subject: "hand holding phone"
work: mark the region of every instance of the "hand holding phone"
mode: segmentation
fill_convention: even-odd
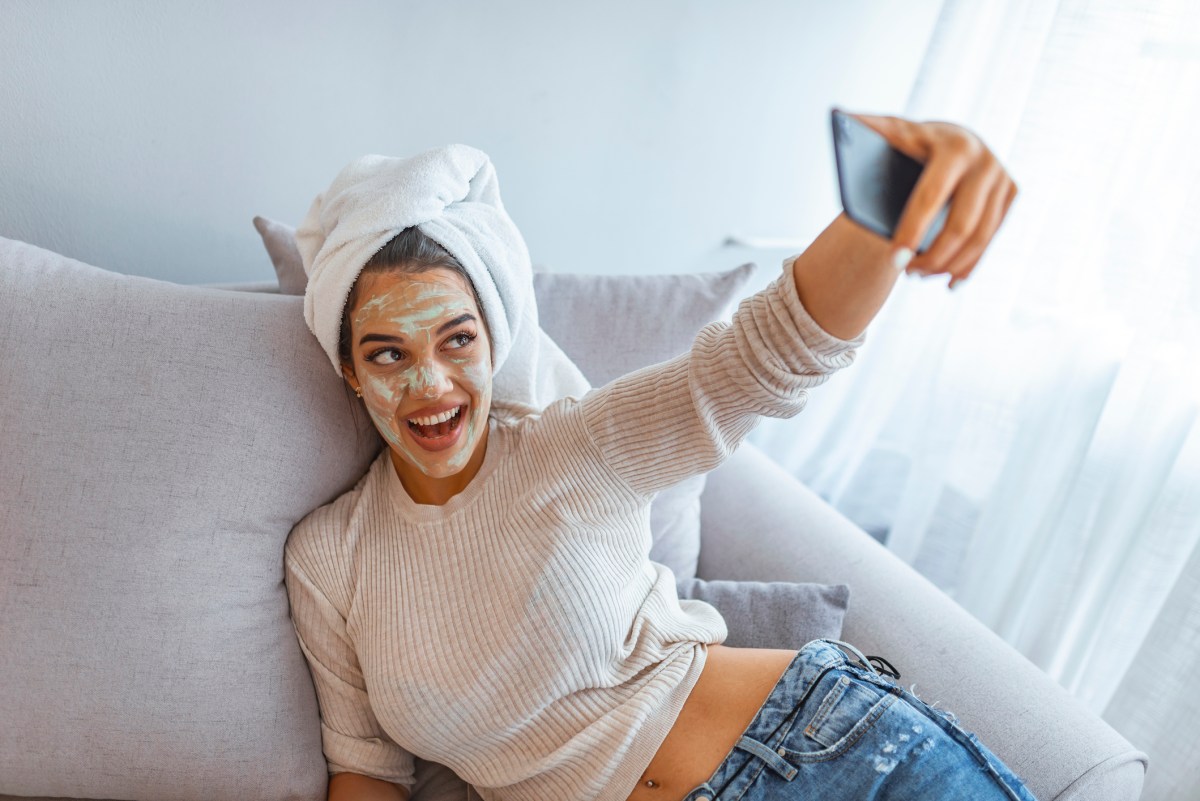
[[[906,204],[924,167],[922,163],[891,146],[882,135],[848,114],[834,108],[831,113],[835,157],[842,205],[848,217],[860,225],[888,239],[892,239]],[[949,210],[948,202],[934,219],[916,252],[925,253],[943,228]]]
[[[849,114],[834,108],[831,113],[840,190],[847,217],[859,225],[895,242],[895,255],[908,248],[920,254],[908,265],[908,273],[918,272],[926,275],[951,274],[950,289],[970,275],[1002,222],[1017,192],[1016,184],[979,137],[961,126],[944,122],[916,122],[893,116]],[[903,270],[903,258],[896,265]]]

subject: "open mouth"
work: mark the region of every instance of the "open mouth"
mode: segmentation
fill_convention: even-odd
[[[466,405],[462,405],[456,409],[453,416],[447,421],[431,425],[424,425],[411,421],[407,421],[410,429],[415,435],[423,439],[436,439],[452,435],[460,426]]]

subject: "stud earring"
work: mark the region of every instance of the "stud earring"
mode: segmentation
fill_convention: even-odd
[[[356,395],[358,398],[362,398],[362,394],[361,387],[359,387],[355,389]]]

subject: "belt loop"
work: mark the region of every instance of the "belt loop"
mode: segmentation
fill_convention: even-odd
[[[777,751],[758,741],[746,735],[742,735],[734,747],[752,754],[760,758],[773,770],[786,780],[791,781],[800,770],[784,759],[781,752],[786,752],[781,748]]]

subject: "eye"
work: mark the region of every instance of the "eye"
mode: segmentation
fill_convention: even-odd
[[[384,348],[374,352],[365,358],[366,361],[377,364],[391,364],[399,360],[400,351],[395,348]],[[396,358],[390,361],[377,362],[376,357],[385,353],[397,354]]]
[[[365,357],[365,361],[375,364],[382,365],[389,365],[398,362],[403,352],[397,348],[391,347],[387,347],[375,351]],[[457,341],[461,343],[458,347],[453,349],[461,349],[467,347],[476,339],[477,335],[463,331],[455,334],[450,337],[449,342]],[[384,353],[391,354],[395,354],[395,358],[390,360],[376,361],[377,357]]]

